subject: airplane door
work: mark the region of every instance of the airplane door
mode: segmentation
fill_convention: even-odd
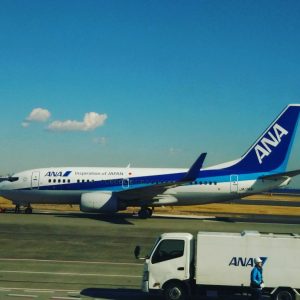
[[[34,171],[33,173],[32,171],[31,184],[31,188],[34,189],[39,189],[39,184],[40,172],[36,171]]]
[[[230,192],[233,193],[238,193],[238,175],[230,175]]]
[[[124,189],[128,189],[130,184],[129,178],[123,178],[122,183],[123,190]]]

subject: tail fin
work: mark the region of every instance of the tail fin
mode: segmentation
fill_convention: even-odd
[[[250,148],[234,166],[232,166],[235,170],[247,173],[258,172],[270,172],[272,171],[281,172],[285,171],[288,161],[297,126],[300,109],[300,104],[289,104],[283,111],[267,129]]]

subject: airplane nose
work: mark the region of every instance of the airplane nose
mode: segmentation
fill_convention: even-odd
[[[0,196],[3,196],[3,191],[5,188],[5,183],[4,182],[0,182]]]
[[[7,181],[4,181],[0,182],[0,195],[2,196],[4,191],[7,190],[9,190],[11,185],[11,182]]]

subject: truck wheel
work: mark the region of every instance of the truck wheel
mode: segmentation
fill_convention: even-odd
[[[295,300],[295,295],[293,291],[288,289],[283,289],[276,291],[273,296],[273,300]]]
[[[184,287],[181,283],[175,282],[170,282],[172,283],[168,283],[164,289],[164,296],[165,300],[185,300],[186,298],[186,291]]]

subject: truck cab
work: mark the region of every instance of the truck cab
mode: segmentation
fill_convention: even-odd
[[[188,285],[186,283],[193,277],[194,269],[193,265],[194,249],[194,239],[192,234],[188,233],[165,233],[158,238],[150,254],[145,261],[142,288],[143,292],[156,292],[163,291],[168,294],[170,299],[181,299],[181,295],[183,298],[187,292]]]

